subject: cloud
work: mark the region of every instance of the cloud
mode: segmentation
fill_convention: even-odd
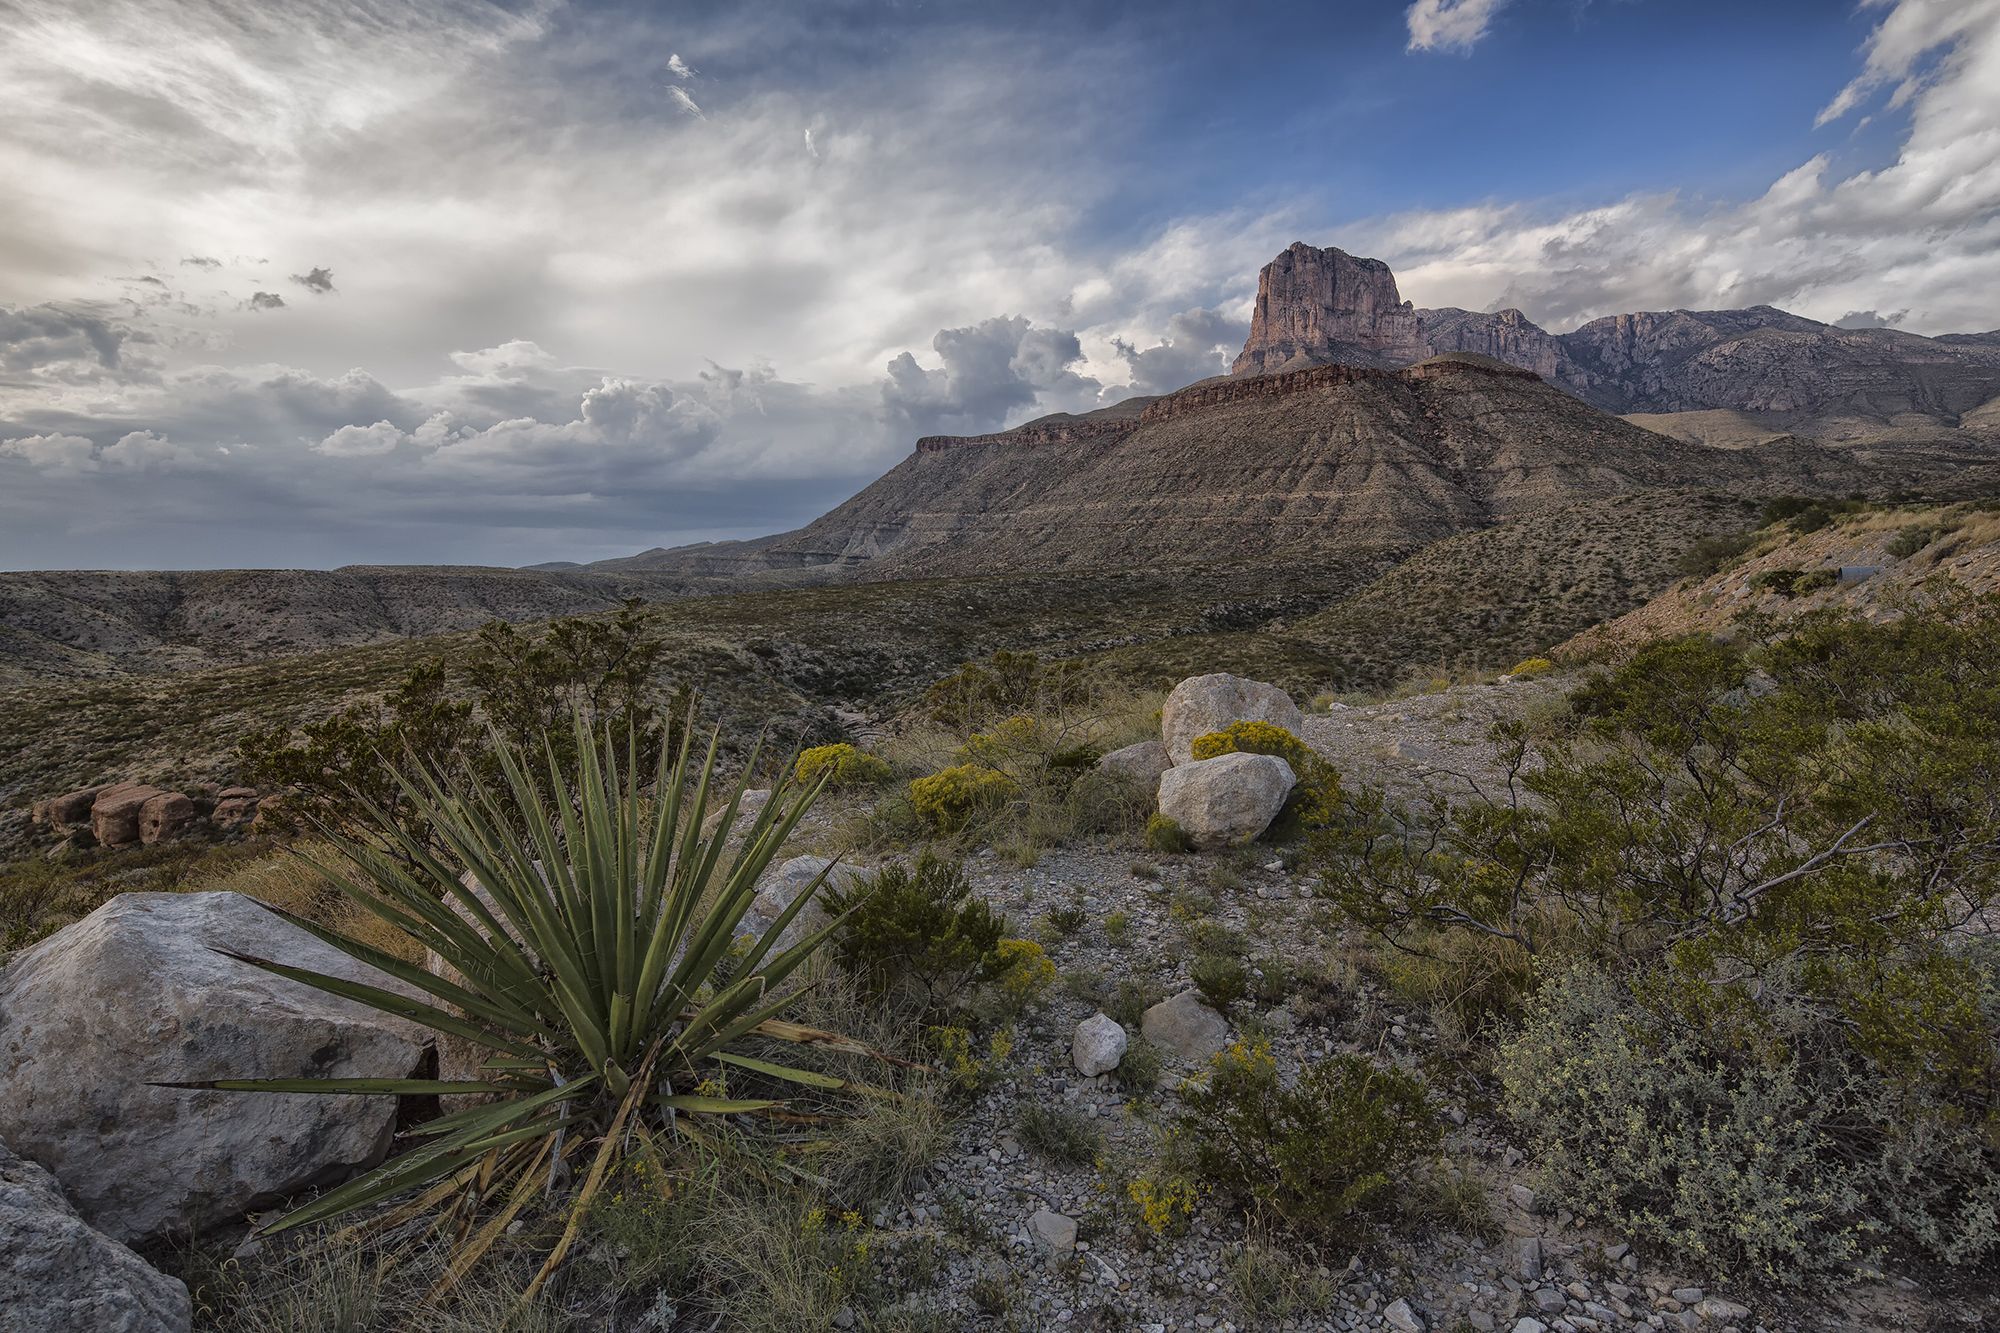
[[[1469,52],[1488,32],[1493,20],[1508,0],[1414,0],[1406,14],[1409,50],[1450,50]]]
[[[931,343],[942,364],[934,368],[921,367],[913,354],[906,351],[892,359],[880,393],[887,418],[918,435],[991,430],[1018,409],[1034,404],[1045,410],[1085,410],[1096,405],[1100,382],[1070,369],[1084,357],[1075,332],[1036,326],[1024,316],[991,318],[969,327],[939,330]]]
[[[41,371],[59,367],[120,370],[129,343],[149,341],[148,336],[120,319],[108,303],[51,303],[30,307],[0,306],[0,372]]]
[[[666,68],[671,75],[677,78],[686,79],[696,76],[698,72],[690,67],[677,52],[670,54]]]
[[[1900,326],[1908,314],[1908,310],[1899,310],[1885,316],[1872,309],[1866,310],[1851,310],[1832,322],[1840,327],[1849,329],[1894,328]]]
[[[1112,344],[1129,369],[1129,386],[1135,393],[1162,394],[1227,371],[1248,334],[1248,323],[1215,310],[1198,308],[1175,313],[1169,320],[1164,338],[1145,349],[1115,337]]]
[[[326,436],[317,446],[320,452],[341,457],[367,457],[385,454],[393,450],[407,438],[404,432],[386,419],[367,426],[346,425]]]
[[[221,265],[221,261],[216,258],[205,256],[191,256],[180,259],[179,265],[208,270],[218,269]]]
[[[678,86],[668,86],[665,91],[671,104],[684,113],[699,118],[705,118],[704,114],[691,95],[684,89]]]
[[[305,274],[292,274],[290,280],[294,283],[302,286],[317,295],[330,293],[335,290],[330,269],[323,267],[314,267]]]
[[[274,310],[284,308],[285,303],[281,295],[262,291],[257,291],[252,295],[247,304],[249,309],[256,311]]]
[[[46,434],[0,440],[0,457],[19,458],[39,470],[61,474],[71,474],[92,471],[97,467],[96,446],[90,438],[68,434]]]
[[[1888,15],[1873,29],[1864,46],[1864,69],[1819,112],[1815,125],[1824,125],[1854,110],[1885,86],[1896,85],[1889,104],[1892,108],[1904,106],[1923,89],[1923,79],[1915,72],[1925,56],[1941,48],[1952,46],[1984,30],[1989,36],[1996,22],[1995,8],[1984,0],[1863,0],[1863,9],[1890,9]]]

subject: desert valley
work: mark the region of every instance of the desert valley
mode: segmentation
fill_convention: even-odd
[[[1551,309],[1421,307],[1391,264],[1325,229],[1274,254],[1232,213],[1264,264],[1201,316],[1230,337],[1153,348],[1174,374],[1106,387],[1024,317],[941,331],[937,351],[992,334],[1022,390],[989,412],[885,410],[899,436],[900,460],[801,526],[565,560],[250,568],[0,568],[0,1332],[1007,1330],[1759,1333],[2000,1328],[2000,328],[1911,332],[1902,316],[1824,322],[1780,308],[1589,309],[1531,266],[1500,280]],[[214,390],[225,370],[163,371],[142,360],[186,333],[50,333],[74,308],[0,308],[0,409],[0,483],[118,488],[142,446],[166,531],[224,525],[237,504],[317,523],[233,434],[209,458],[100,404]],[[737,423],[732,373],[711,360],[706,393],[597,375],[575,423],[528,411],[561,372],[532,342],[456,356],[459,417],[384,390],[306,453],[379,470],[481,458],[532,487],[594,450],[670,451],[687,421]],[[1396,43],[1470,53],[1509,12],[1474,0],[1387,6]],[[2000,40],[2000,11],[1923,34],[1938,61],[1894,96],[1934,96]],[[740,457],[780,459],[788,391],[766,377]],[[244,470],[226,504],[183,514],[172,467]],[[1935,6],[1865,5],[1872,62]],[[676,125],[708,127],[704,77],[673,53]],[[832,453],[846,399],[824,392],[807,436]],[[617,482],[549,488],[549,504],[583,514]],[[881,398],[944,379],[902,354]],[[313,267],[283,290],[300,307],[339,290]],[[301,403],[332,392],[288,371],[264,380]],[[814,172],[843,140],[804,131]]]

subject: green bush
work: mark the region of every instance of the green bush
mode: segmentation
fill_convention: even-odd
[[[1900,529],[1887,545],[1886,550],[1891,557],[1901,559],[1915,555],[1935,541],[1942,533],[1938,527],[1930,525],[1910,525]]]
[[[1196,1178],[1243,1207],[1264,1210],[1276,1222],[1318,1239],[1341,1239],[1356,1223],[1394,1203],[1398,1182],[1418,1160],[1435,1153],[1441,1137],[1439,1123],[1419,1081],[1409,1075],[1353,1055],[1336,1056],[1306,1066],[1290,1089],[1283,1085],[1267,1042],[1238,1042],[1212,1059],[1205,1086],[1186,1086],[1177,1130],[1187,1146]]]
[[[1697,578],[1704,578],[1722,571],[1748,551],[1758,538],[1754,529],[1744,532],[1700,539],[1687,549],[1677,561],[1676,573]]]
[[[1225,1013],[1248,993],[1250,980],[1247,967],[1241,958],[1228,953],[1207,953],[1198,957],[1189,969],[1192,981],[1205,1000],[1215,1009]]]
[[[1780,596],[1789,598],[1796,595],[1796,585],[1805,575],[1805,571],[1794,568],[1781,568],[1762,571],[1752,577],[1749,582],[1750,588],[1760,591],[1768,591]]]
[[[810,748],[801,753],[796,763],[795,776],[802,783],[814,782],[827,773],[828,786],[837,787],[877,785],[890,779],[891,769],[885,761],[844,742]]]
[[[913,780],[909,787],[909,799],[917,815],[937,831],[949,833],[962,831],[975,817],[993,812],[1010,801],[1017,785],[1004,774],[969,763],[948,768],[929,776]]]
[[[1148,818],[1144,833],[1145,844],[1151,850],[1167,854],[1181,854],[1192,850],[1192,840],[1178,822],[1163,813],[1156,813]]]
[[[971,883],[958,863],[927,849],[913,864],[892,864],[850,889],[829,891],[827,911],[843,920],[833,940],[835,959],[877,1000],[912,1004],[927,1017],[938,1018],[966,1002],[976,986],[998,979],[1010,964],[1000,951],[1006,925],[1000,915],[973,894]]]
[[[1827,1023],[1778,978],[1765,978],[1759,1027],[1746,1040],[1733,1023],[1719,1031],[1690,1016],[1661,978],[1635,985],[1594,969],[1576,969],[1544,988],[1499,1059],[1507,1112],[1528,1138],[1549,1199],[1719,1275],[1793,1283],[1821,1274],[1845,1272],[1885,1248],[1951,1265],[1973,1265],[2000,1252],[2000,1153],[1982,1128],[1916,1087],[1887,1081],[1848,1054]]]

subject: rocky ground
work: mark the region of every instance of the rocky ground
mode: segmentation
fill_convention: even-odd
[[[1230,1014],[1231,1033],[1265,1035],[1288,1076],[1305,1062],[1343,1051],[1366,1052],[1427,1073],[1436,1087],[1453,1063],[1440,1034],[1383,984],[1346,964],[1344,943],[1294,871],[1264,852],[1251,863],[1193,856],[1135,861],[1128,848],[1101,846],[1047,853],[1033,868],[1015,869],[989,853],[975,860],[976,891],[1020,924],[1036,923],[1064,979],[1050,1004],[1016,1029],[1017,1043],[996,1080],[957,1125],[952,1147],[903,1205],[872,1218],[892,1244],[943,1239],[945,1255],[912,1303],[950,1314],[953,1327],[981,1327],[1004,1310],[1018,1327],[1168,1330],[1562,1330],[1627,1329],[1979,1328],[2000,1326],[2000,1299],[1920,1300],[1906,1280],[1853,1288],[1835,1301],[1717,1289],[1535,1200],[1531,1166],[1482,1105],[1489,1098],[1477,1079],[1457,1078],[1444,1155],[1485,1194],[1485,1208],[1416,1228],[1395,1226],[1351,1252],[1259,1251],[1239,1220],[1202,1207],[1181,1236],[1153,1236],[1122,1210],[1120,1165],[1145,1161],[1174,1112],[1176,1085],[1196,1068],[1168,1054],[1159,1088],[1149,1094],[1121,1087],[1116,1074],[1083,1077],[1071,1062],[1075,1028],[1100,1008],[1092,989],[1128,980],[1157,997],[1189,988],[1187,935],[1205,924],[1241,934],[1253,956],[1278,956],[1305,975],[1335,976],[1268,1008],[1246,998]],[[1023,1118],[1048,1105],[1077,1112],[1100,1140],[1089,1161],[1058,1161],[1024,1143]],[[1065,938],[1046,929],[1050,909],[1082,906],[1088,922]]]

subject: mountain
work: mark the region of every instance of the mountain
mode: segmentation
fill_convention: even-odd
[[[1357,258],[1337,249],[1320,249],[1296,242],[1261,270],[1252,325],[1245,347],[1231,368],[1234,375],[1262,374],[1332,362],[1369,366],[1401,366],[1428,357],[1415,309],[1400,297],[1392,271],[1382,260]]]
[[[1312,364],[1405,365],[1442,353],[1469,352],[1519,366],[1608,412],[1665,415],[1711,411],[1748,413],[1765,433],[1802,433],[1837,441],[1878,441],[1902,432],[1966,428],[1976,435],[1954,442],[1977,451],[2000,443],[2000,332],[1931,338],[1886,328],[1849,329],[1825,324],[1766,305],[1739,310],[1642,312],[1604,316],[1562,335],[1546,332],[1517,308],[1485,313],[1454,308],[1414,309],[1400,299],[1393,274],[1379,261],[1296,243],[1262,270],[1252,332],[1231,373],[1243,376]]]
[[[1883,479],[1845,455],[1790,439],[1748,450],[1721,450],[1645,430],[1599,411],[1521,369],[1462,353],[1392,371],[1336,364],[1203,382],[1172,394],[1079,416],[1051,416],[996,435],[925,438],[908,458],[850,500],[797,532],[744,544],[727,553],[742,573],[809,568],[861,570],[872,578],[1033,570],[1193,566],[1225,561],[1311,558],[1331,550],[1406,549],[1556,505],[1653,488],[1730,485],[1751,491],[1852,489]],[[717,570],[715,550],[695,546],[627,559],[617,567],[686,573]],[[1374,307],[1393,324],[1393,307]],[[1368,335],[1350,319],[1347,333]]]

